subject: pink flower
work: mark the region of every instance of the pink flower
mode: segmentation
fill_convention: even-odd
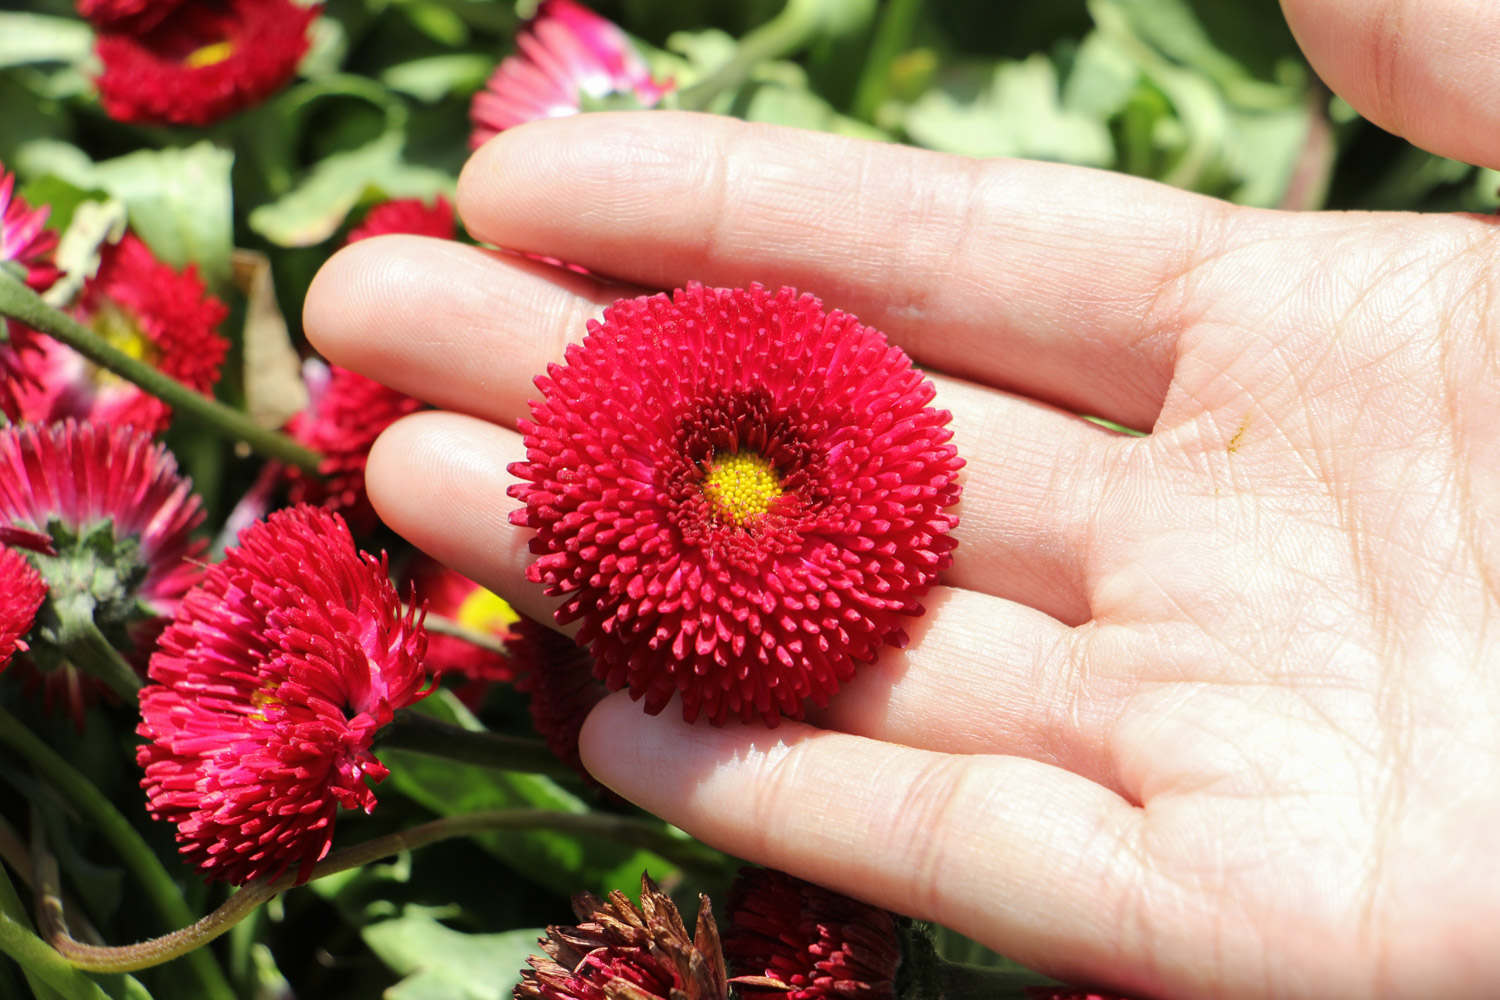
[[[47,592],[46,584],[24,556],[10,548],[0,547],[0,668],[4,668],[17,651],[25,651],[28,647],[24,638],[31,629],[38,610]]]
[[[97,81],[102,105],[109,116],[123,122],[186,125],[206,125],[261,102],[289,82],[309,45],[308,28],[321,8],[299,5],[291,0],[186,0],[146,34],[104,34],[97,40],[96,53],[104,69]]]
[[[637,50],[619,27],[571,0],[544,0],[534,17],[517,36],[517,52],[503,60],[471,103],[470,116],[474,126],[469,143],[474,149],[499,132],[524,122],[579,113],[585,99],[599,101],[616,94],[628,94],[646,108],[655,105],[674,85],[654,80]]]
[[[46,205],[33,210],[14,190],[15,176],[0,166],[0,268],[12,272],[36,292],[46,291],[61,274],[52,262],[59,238],[44,226],[50,211]],[[40,387],[32,368],[39,357],[38,334],[17,322],[0,316],[0,332],[6,335],[0,342],[0,412],[11,420],[22,420],[22,398]]]
[[[292,867],[301,881],[330,848],[338,808],[374,809],[376,799],[366,780],[381,781],[388,772],[369,749],[378,730],[423,694],[426,634],[413,611],[404,611],[383,559],[357,551],[344,520],[327,511],[300,505],[250,526],[186,598],[150,661],[151,684],[141,693],[141,744],[137,753],[151,816],[176,824],[180,852],[210,879],[235,883],[276,878]]]
[[[559,624],[579,623],[577,638],[594,655],[596,675],[612,690],[626,688],[654,714],[680,693],[686,720],[800,717],[808,697],[821,704],[884,644],[905,644],[904,619],[923,613],[920,598],[951,561],[961,461],[950,442],[949,413],[930,407],[935,388],[881,333],[790,289],[709,289],[693,284],[683,291],[616,302],[537,384],[543,397],[522,424],[528,459],[510,468],[521,481],[511,492],[526,504],[511,520],[536,532],[528,578],[564,599],[555,616]]]
[[[98,273],[85,283],[72,315],[119,349],[150,364],[199,392],[209,392],[216,382],[229,343],[216,332],[229,310],[207,291],[192,265],[180,273],[158,260],[138,237],[128,232],[118,243],[103,246]],[[43,356],[30,367],[40,386],[35,391],[22,393],[23,417],[40,423],[69,417],[109,424],[131,424],[154,433],[167,427],[172,413],[166,404],[49,337],[38,337]]]
[[[54,550],[30,556],[48,585],[54,613],[61,619],[86,613],[117,649],[142,651],[153,626],[176,612],[183,595],[202,572],[198,561],[207,543],[192,536],[205,514],[187,479],[179,475],[173,457],[145,433],[128,427],[107,428],[70,422],[50,426],[28,425],[0,428],[0,523],[10,542],[41,550],[42,544],[16,540],[13,528],[48,541]],[[45,677],[49,703],[62,699],[79,725],[87,702],[100,688],[96,683],[86,683],[69,661],[66,649],[36,643],[25,661]]]

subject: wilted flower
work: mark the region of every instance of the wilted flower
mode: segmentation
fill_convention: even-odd
[[[895,1000],[895,977],[903,955],[892,913],[770,869],[744,869],[731,889],[724,949],[736,978],[730,980],[749,995],[785,997],[789,1000],[828,1000],[846,997],[873,1000]]]
[[[522,481],[510,491],[526,504],[511,520],[536,531],[527,578],[564,597],[556,621],[579,623],[577,637],[594,655],[597,675],[612,689],[627,687],[654,714],[680,693],[686,719],[799,717],[808,697],[821,704],[884,644],[905,644],[904,618],[922,613],[920,598],[951,560],[960,460],[950,442],[949,413],[929,407],[935,388],[881,333],[790,289],[709,289],[693,285],[672,294],[620,300],[537,383],[543,397],[522,425],[528,458],[510,469]]]
[[[0,547],[0,668],[5,667],[17,651],[23,651],[28,648],[24,638],[31,629],[38,609],[47,592],[46,584],[24,556],[10,548]]]
[[[186,598],[151,659],[150,684],[142,691],[140,735],[146,739],[137,752],[151,816],[176,824],[180,852],[212,879],[239,884],[256,879],[273,879],[293,867],[302,881],[330,848],[338,807],[372,810],[377,800],[365,779],[382,780],[388,772],[369,749],[378,730],[423,694],[426,635],[413,610],[404,611],[383,559],[357,551],[344,521],[332,512],[299,505],[250,526]]]
[[[529,709],[534,728],[544,738],[553,754],[591,782],[597,784],[582,763],[579,751],[579,733],[589,713],[609,691],[594,675],[593,663],[588,651],[563,634],[524,617],[515,623],[505,644],[514,664],[516,688],[530,695]]]
[[[408,573],[416,599],[425,604],[430,615],[448,619],[475,633],[507,641],[520,617],[504,599],[464,576],[427,557],[418,557]],[[463,680],[454,693],[469,707],[477,707],[493,683],[513,681],[516,671],[512,658],[456,636],[430,631],[426,665],[428,670],[442,676],[455,675]]]
[[[50,211],[47,205],[32,209],[14,190],[15,176],[0,166],[0,267],[38,292],[45,291],[61,275],[53,260],[58,242],[58,235],[44,227]],[[37,389],[39,384],[32,370],[40,351],[36,333],[16,321],[0,316],[0,412],[12,420],[21,420],[22,396]]]
[[[138,237],[127,232],[118,243],[103,245],[97,274],[85,282],[73,312],[74,317],[122,352],[150,364],[197,391],[207,393],[215,383],[229,343],[215,331],[228,313],[223,303],[207,292],[192,264],[180,273],[157,259]],[[35,390],[21,392],[24,418],[40,422],[70,417],[113,425],[128,424],[153,432],[166,428],[172,414],[167,404],[49,337],[37,338],[43,355],[30,367],[39,384]]]
[[[650,107],[672,88],[672,83],[654,81],[647,66],[625,33],[616,25],[571,0],[543,0],[534,18],[517,34],[517,51],[503,60],[471,103],[470,116],[474,126],[469,143],[474,148],[505,129],[530,121],[577,114],[586,100],[603,101],[614,95],[629,95],[641,106]]]
[[[541,942],[547,956],[533,956],[513,994],[516,1000],[725,1000],[728,996],[727,973],[708,897],[701,896],[695,933],[690,936],[675,903],[643,874],[639,905],[633,904],[623,892],[613,891],[606,901],[587,893],[573,897],[573,910],[582,923],[575,927],[550,927]]]
[[[128,427],[107,428],[70,422],[50,426],[28,425],[0,428],[0,528],[17,528],[49,538],[53,550],[28,553],[28,559],[39,570],[50,591],[45,607],[48,627],[39,630],[27,661],[43,673],[50,701],[62,696],[80,726],[86,698],[98,685],[84,685],[69,661],[68,647],[91,622],[118,649],[140,648],[141,631],[174,614],[183,595],[201,573],[198,558],[207,544],[193,537],[193,529],[204,519],[201,504],[169,453],[145,433]]]
[[[308,28],[321,8],[300,5],[289,0],[187,0],[145,34],[110,33],[100,36],[95,49],[103,70],[97,81],[102,105],[109,116],[123,122],[206,125],[258,103],[288,83],[309,46]]]

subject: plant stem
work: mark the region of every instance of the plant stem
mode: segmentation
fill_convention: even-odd
[[[191,416],[222,437],[243,442],[258,452],[283,461],[314,474],[318,473],[321,456],[287,436],[260,426],[244,413],[190,388],[151,365],[127,355],[66,314],[52,307],[23,283],[6,274],[0,274],[0,314],[12,317],[64,343],[94,363],[127,380],[173,407],[179,413]]]
[[[882,15],[858,81],[852,106],[853,116],[872,122],[889,88],[892,65],[910,38],[922,5],[922,0],[889,0]]]
[[[13,921],[25,930],[30,931],[30,922],[24,907],[3,867],[0,865],[0,914]],[[18,959],[21,971],[34,997],[45,1000],[67,995],[59,993],[38,976],[36,972]],[[6,859],[24,879],[27,871],[17,865],[13,858]]]
[[[376,744],[377,748],[391,748],[463,762],[493,769],[541,774],[553,777],[576,777],[576,773],[553,754],[542,741],[487,732],[473,732],[418,713],[402,712],[381,732]]]
[[[26,759],[39,774],[67,798],[86,823],[109,840],[143,888],[152,905],[169,926],[182,926],[194,919],[180,891],[156,855],[130,823],[89,780],[4,709],[0,707],[0,742],[10,746]],[[199,952],[189,957],[190,970],[198,980],[201,996],[215,1000],[233,1000],[234,995],[212,955],[207,952]]]
[[[457,638],[483,649],[502,655],[508,655],[503,641],[496,635],[471,628],[455,620],[429,611],[423,619],[426,629],[432,633]]]
[[[86,672],[107,684],[113,692],[127,704],[135,704],[143,682],[136,671],[102,633],[91,617],[85,623],[75,641],[69,644],[68,651],[69,659],[87,660]]]
[[[743,36],[732,58],[718,69],[678,94],[678,106],[687,110],[705,110],[718,95],[741,84],[760,63],[781,57],[805,45],[821,21],[821,4],[827,0],[789,0],[782,11],[773,18]]]
[[[635,818],[596,813],[575,813],[517,809],[482,812],[444,818],[336,851],[312,869],[311,879],[321,878],[449,838],[502,830],[550,829],[568,833],[588,835],[651,850],[668,857],[693,844],[671,835],[663,825]],[[295,872],[268,883],[251,884],[238,890],[220,907],[192,925],[150,941],[112,948],[87,945],[64,935],[54,937],[51,944],[76,968],[102,972],[127,972],[151,967],[198,949],[235,926],[263,903],[297,884]],[[698,858],[696,864],[703,867],[707,859]]]

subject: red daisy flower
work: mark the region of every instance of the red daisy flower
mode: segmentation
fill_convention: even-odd
[[[586,98],[598,102],[617,94],[632,95],[641,106],[653,107],[674,84],[655,81],[634,45],[619,27],[571,0],[545,0],[517,36],[517,52],[503,59],[471,104],[471,148],[476,148],[502,130],[530,121],[579,113]]]
[[[219,299],[207,293],[192,264],[182,273],[159,261],[138,237],[128,233],[117,243],[103,246],[97,275],[85,282],[72,315],[123,352],[146,361],[197,391],[207,393],[216,382],[229,343],[215,331],[229,311]],[[30,367],[41,388],[21,393],[24,418],[39,422],[73,418],[109,424],[130,424],[155,433],[167,427],[172,415],[166,404],[49,337],[37,337],[43,356]]]
[[[695,933],[690,936],[675,903],[643,874],[639,906],[617,889],[605,901],[587,892],[574,897],[573,908],[582,923],[575,927],[550,926],[540,942],[547,956],[532,956],[514,992],[515,1000],[605,1000],[612,997],[633,1000],[728,1000],[727,972],[708,898],[701,895]]]
[[[308,28],[321,8],[299,5],[291,0],[188,0],[146,34],[105,34],[98,39],[95,50],[104,69],[97,82],[105,113],[118,121],[202,126],[259,103],[290,81],[309,46]]]
[[[12,549],[0,547],[0,668],[4,668],[17,651],[25,651],[28,647],[24,638],[31,629],[38,610],[47,592],[47,585],[23,555]]]
[[[408,575],[417,599],[427,606],[429,614],[448,619],[476,633],[507,640],[520,617],[506,601],[475,582],[431,559],[419,555]],[[463,680],[455,693],[469,708],[477,708],[493,683],[514,681],[516,670],[511,658],[458,637],[430,631],[426,664],[427,669],[440,676],[455,675]]]
[[[454,239],[455,225],[453,209],[447,199],[439,196],[431,207],[420,199],[399,199],[387,201],[372,208],[365,216],[361,224],[350,231],[346,239],[346,245],[379,235],[392,234],[424,235],[442,239]]]
[[[15,176],[0,166],[0,269],[11,271],[36,292],[46,291],[61,274],[52,262],[59,238],[44,226],[51,209],[47,206],[32,208],[14,192]],[[19,323],[0,315],[0,384],[0,412],[13,421],[22,419],[22,397],[40,387],[32,368],[40,352],[36,333]]]
[[[42,635],[24,660],[44,678],[49,705],[61,702],[81,726],[85,706],[103,687],[83,677],[70,660],[65,636],[78,633],[77,615],[86,614],[117,649],[141,650],[161,621],[175,613],[183,595],[201,574],[199,559],[207,544],[192,535],[204,516],[200,501],[168,452],[145,433],[128,427],[107,428],[70,422],[50,426],[28,425],[0,428],[0,528],[7,529],[6,541],[39,550],[28,556],[50,588],[51,617],[58,621],[57,635]],[[10,528],[40,536],[38,544],[18,540]]]
[[[534,727],[545,740],[550,750],[592,784],[598,784],[583,765],[579,751],[579,733],[589,713],[609,691],[594,675],[593,661],[586,650],[561,633],[529,619],[522,618],[514,624],[505,645],[514,663],[516,688],[530,695],[529,708]]]
[[[142,691],[139,734],[147,740],[136,752],[152,817],[175,823],[180,852],[211,879],[237,883],[277,877],[293,866],[303,881],[330,846],[338,807],[372,810],[377,799],[365,779],[382,780],[389,771],[371,754],[372,740],[394,713],[423,696],[426,633],[413,610],[404,611],[383,559],[357,551],[345,522],[332,512],[299,505],[250,526],[185,599],[150,661],[151,684]]]
[[[1101,992],[1080,987],[1058,986],[1029,986],[1024,989],[1027,1000],[1132,1000],[1123,994]]]
[[[765,869],[743,869],[731,890],[724,950],[737,977],[731,981],[751,996],[775,996],[795,1000],[828,1000],[856,996],[870,1000],[895,1000],[895,976],[903,954],[893,914],[777,871]]]
[[[96,29],[105,32],[120,32],[139,35],[147,32],[180,6],[184,0],[76,0],[76,7],[80,15],[90,21]]]
[[[527,578],[566,598],[556,613],[558,623],[579,622],[578,641],[591,649],[599,676],[612,690],[626,687],[655,714],[678,692],[686,719],[800,717],[808,697],[820,705],[884,644],[904,645],[903,619],[923,612],[919,599],[951,560],[961,461],[950,443],[949,414],[929,406],[935,389],[881,333],[790,289],[712,289],[693,285],[672,294],[617,301],[537,384],[544,398],[522,424],[528,458],[510,469],[523,482],[510,489],[526,505],[511,520],[536,531]]]

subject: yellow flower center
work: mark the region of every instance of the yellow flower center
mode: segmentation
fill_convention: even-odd
[[[201,47],[188,54],[182,63],[186,68],[195,69],[214,65],[229,59],[235,50],[231,41],[225,40]]]
[[[718,518],[742,526],[767,511],[774,500],[783,494],[779,479],[769,462],[753,452],[738,452],[716,458],[707,468],[703,484],[703,490]]]
[[[504,634],[520,617],[504,599],[482,587],[476,587],[460,604],[454,617],[459,624],[474,631],[489,634]]]
[[[93,331],[109,344],[132,358],[155,366],[161,357],[154,342],[145,334],[128,314],[114,306],[105,305],[92,319],[91,324]],[[92,378],[97,387],[113,386],[124,384],[124,380],[101,367],[92,367]]]

